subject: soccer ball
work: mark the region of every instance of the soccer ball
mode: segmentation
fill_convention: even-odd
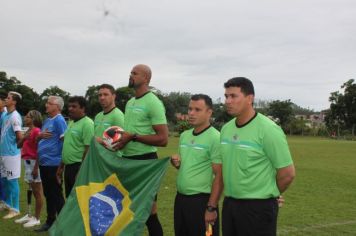
[[[123,130],[124,131],[121,127],[117,126],[111,126],[104,131],[102,139],[105,145],[108,149],[113,150],[113,146],[112,143],[115,142],[116,142],[121,139],[122,135]]]

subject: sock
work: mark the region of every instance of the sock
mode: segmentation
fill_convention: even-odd
[[[27,198],[28,210],[28,214],[31,215],[31,205],[32,193],[32,189],[28,189],[27,192]]]
[[[2,178],[2,183],[4,187],[5,197],[5,204],[9,207],[11,208],[12,206],[11,187],[8,179],[5,177],[6,178]]]
[[[0,184],[0,201],[1,201],[5,202],[6,198],[6,193],[5,195],[6,189],[6,177],[1,177]]]
[[[8,180],[7,183],[9,187],[9,191],[11,199],[11,205],[10,205],[12,209],[19,212],[19,184],[18,179],[10,179],[12,180]]]
[[[150,215],[146,222],[146,225],[149,232],[149,236],[163,236],[163,230],[160,222],[159,221],[157,214],[152,214],[154,215]]]

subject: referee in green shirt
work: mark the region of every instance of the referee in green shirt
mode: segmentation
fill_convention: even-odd
[[[157,146],[166,146],[168,141],[168,130],[164,107],[162,102],[149,89],[149,85],[152,73],[150,68],[146,65],[141,64],[134,66],[131,72],[129,82],[129,87],[135,89],[135,96],[128,101],[125,108],[125,120],[123,136],[114,148],[123,150],[123,157],[135,160],[157,159]],[[151,214],[146,223],[150,236],[159,236],[163,235],[163,231],[157,215],[157,206],[155,201],[152,207]]]
[[[98,113],[95,117],[94,122],[94,134],[96,141],[105,147],[104,143],[102,139],[103,134],[106,129],[112,126],[118,126],[122,128],[124,127],[124,114],[120,109],[116,107],[116,93],[115,89],[112,85],[108,84],[101,84],[98,89],[98,100],[102,109],[102,111]],[[122,151],[116,151],[116,156],[121,157],[122,155]]]
[[[268,236],[272,236],[276,235],[278,209],[278,202],[277,198],[285,191],[292,182],[295,176],[295,170],[286,139],[285,135],[280,127],[267,117],[255,111],[253,107],[254,97],[254,88],[252,82],[246,78],[242,77],[237,77],[229,80],[224,84],[225,90],[225,103],[227,112],[235,118],[222,127],[220,139],[223,170],[224,192],[225,197],[222,212],[222,231],[224,236],[240,236],[250,235],[257,236],[261,235]]]
[[[177,192],[174,205],[174,228],[176,236],[185,235],[183,236],[190,236],[204,235],[210,223],[212,226],[213,236],[219,235],[218,202],[223,188],[221,159],[220,150],[220,132],[210,125],[210,120],[212,113],[212,101],[209,96],[202,94],[196,94],[191,97],[188,110],[189,123],[194,127],[182,133],[179,142],[179,154],[172,156],[171,161],[172,165],[178,169],[177,184]]]

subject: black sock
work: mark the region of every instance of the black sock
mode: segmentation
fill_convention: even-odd
[[[28,203],[27,207],[28,206],[27,212],[30,216],[31,214],[31,204],[32,194],[32,190],[30,189],[28,190],[27,191],[27,205]]]
[[[32,190],[30,189],[28,190],[27,191],[27,204],[30,205],[31,205],[32,194]]]
[[[152,214],[154,215],[150,215],[146,222],[146,224],[149,234],[149,236],[163,236],[163,230],[160,222],[159,221],[157,214]]]

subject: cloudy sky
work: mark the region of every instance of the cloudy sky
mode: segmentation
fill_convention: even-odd
[[[356,76],[356,0],[350,0],[192,0],[51,0],[10,0],[0,0],[0,71],[5,71],[10,76],[14,76],[40,93],[49,86],[56,85],[74,95],[84,95],[88,86],[104,83],[110,83],[117,87],[126,86],[132,65],[143,63],[150,65],[153,71],[152,85],[166,93],[173,91],[184,91],[194,93],[207,93],[215,99],[223,98],[223,83],[228,79],[235,76],[244,76],[250,78],[254,83],[257,98],[266,100],[287,99],[303,107],[318,110],[330,107],[328,99],[331,92],[338,90],[343,83]]]

